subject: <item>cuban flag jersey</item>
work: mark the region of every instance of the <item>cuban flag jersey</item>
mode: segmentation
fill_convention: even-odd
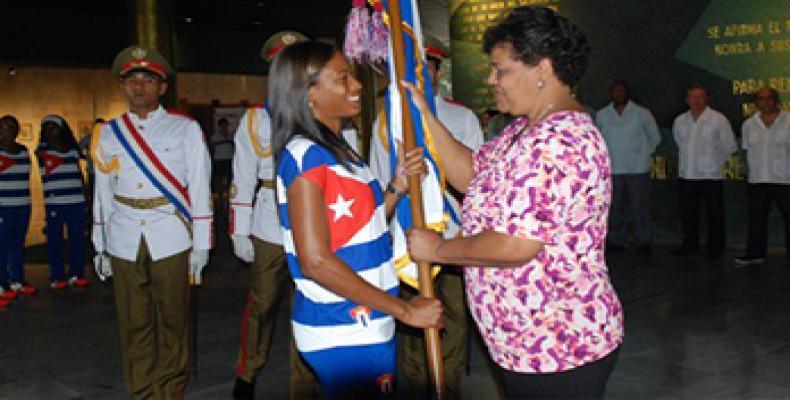
[[[9,207],[26,206],[31,204],[30,198],[29,179],[31,164],[29,155],[26,149],[22,148],[20,152],[15,154],[0,150],[0,207]]]
[[[63,205],[84,203],[86,201],[83,190],[83,179],[79,164],[79,153],[75,148],[61,153],[50,146],[43,145],[37,150],[43,187],[43,194],[45,205]]]
[[[391,240],[387,225],[383,194],[379,185],[366,165],[355,165],[350,172],[325,148],[304,137],[296,136],[285,148],[277,166],[277,191],[279,212],[288,267],[295,283],[296,291],[292,313],[293,333],[297,348],[305,355],[354,346],[370,346],[394,341],[395,323],[392,316],[360,305],[336,294],[314,281],[302,275],[292,235],[286,192],[295,179],[301,177],[319,186],[323,192],[326,216],[329,225],[331,249],[347,266],[372,285],[394,296],[398,296],[398,280],[391,259],[392,255]]]

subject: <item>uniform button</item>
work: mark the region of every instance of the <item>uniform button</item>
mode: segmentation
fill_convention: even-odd
[[[141,220],[140,223],[141,226],[145,226],[146,223],[145,220]]]
[[[138,182],[136,186],[138,190],[142,189],[144,185],[142,184],[144,183]]]

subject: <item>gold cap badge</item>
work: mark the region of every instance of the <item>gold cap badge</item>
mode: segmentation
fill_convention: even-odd
[[[147,53],[145,49],[138,47],[131,51],[131,55],[136,59],[140,60],[144,59],[147,55]]]

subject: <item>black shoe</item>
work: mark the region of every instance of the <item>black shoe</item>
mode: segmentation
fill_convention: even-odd
[[[248,382],[242,379],[237,377],[233,390],[233,399],[254,399],[254,389],[255,385],[253,379],[253,382]]]
[[[678,256],[684,256],[696,254],[700,251],[699,247],[685,247],[685,246],[673,252],[673,255]]]
[[[734,259],[734,262],[738,268],[743,267],[762,264],[764,261],[764,257],[755,256],[743,255],[745,256],[738,257]]]
[[[639,245],[641,246],[637,246],[636,249],[637,253],[641,254],[642,255],[648,255],[652,254],[652,247],[649,245]]]

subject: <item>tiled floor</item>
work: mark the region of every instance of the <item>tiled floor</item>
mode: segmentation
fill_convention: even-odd
[[[693,399],[790,398],[790,270],[782,250],[776,250],[763,266],[736,269],[730,260],[737,254],[733,250],[715,262],[701,257],[676,258],[670,255],[672,248],[660,245],[652,256],[646,257],[630,253],[613,254],[609,259],[611,273],[626,310],[626,339],[607,391],[608,399]],[[94,399],[126,397],[122,385],[112,286],[95,282],[87,291],[54,293],[45,288],[48,273],[45,264],[32,263],[27,266],[28,279],[41,289],[35,297],[19,300],[0,314],[0,399]],[[245,293],[246,268],[231,255],[225,242],[213,255],[205,276],[205,286],[199,290],[199,338],[198,375],[188,387],[188,399],[230,399],[241,315]],[[287,399],[287,328],[287,310],[282,307],[270,359],[257,383],[258,398]],[[466,399],[496,399],[497,395],[485,352],[476,341],[472,348],[471,373],[462,380]]]

